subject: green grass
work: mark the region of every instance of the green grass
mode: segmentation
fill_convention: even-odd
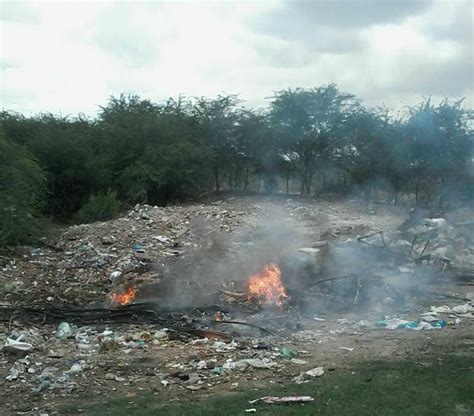
[[[412,360],[383,362],[379,361],[358,363],[351,371],[338,371],[330,372],[310,383],[299,385],[291,384],[256,390],[248,389],[241,385],[242,391],[205,398],[190,393],[188,401],[177,402],[165,404],[159,403],[155,395],[148,393],[131,398],[112,398],[93,404],[87,399],[72,404],[61,410],[59,414],[78,414],[77,409],[82,409],[82,414],[91,415],[203,415],[243,415],[246,408],[257,407],[257,415],[436,415],[474,415],[474,354],[466,355],[445,355],[431,363],[420,365]],[[250,405],[247,401],[266,395],[312,395],[315,400],[310,404],[270,405],[262,404]]]

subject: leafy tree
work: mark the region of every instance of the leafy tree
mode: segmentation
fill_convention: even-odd
[[[42,230],[42,211],[46,189],[44,173],[32,156],[25,148],[6,139],[4,133],[0,129],[0,246],[28,242],[37,237]]]
[[[238,117],[238,113],[235,108],[239,102],[237,95],[218,95],[216,99],[199,98],[194,104],[192,111],[198,126],[198,136],[202,144],[206,150],[206,155],[210,165],[214,178],[216,191],[219,192],[221,188],[221,178],[222,172],[228,165],[231,159],[235,158],[238,152],[236,148],[236,129]]]
[[[100,115],[99,126],[103,131],[110,150],[107,163],[111,170],[114,187],[119,190],[120,197],[129,202],[147,202],[153,204],[165,204],[178,198],[182,198],[194,193],[198,190],[204,177],[203,150],[195,135],[195,122],[190,113],[189,104],[181,98],[176,101],[171,99],[163,105],[154,104],[137,96],[122,96],[118,98],[111,97],[107,106],[103,107]]]
[[[90,193],[95,192],[106,186],[108,179],[108,174],[100,158],[101,144],[95,124],[83,118],[72,119],[45,114],[29,119],[11,116],[3,112],[2,117],[8,137],[14,142],[24,144],[38,162],[46,174],[48,190],[48,200],[46,206],[46,213],[55,217],[66,220],[83,205]]]
[[[388,191],[392,202],[397,203],[401,192],[413,192],[417,201],[427,198],[428,190],[439,198],[440,205],[450,199],[474,199],[473,110],[465,108],[462,101],[444,100],[436,106],[428,99],[409,109],[404,117],[395,120],[386,110],[364,108],[353,95],[341,91],[333,84],[309,89],[287,89],[275,93],[269,111],[255,111],[242,108],[238,96],[223,94],[211,99],[203,97],[191,100],[181,96],[159,104],[135,95],[110,97],[94,120],[83,117],[60,117],[45,113],[30,117],[11,112],[0,112],[0,121],[5,133],[0,140],[0,213],[0,244],[24,241],[38,233],[42,215],[62,221],[93,221],[114,217],[122,204],[141,202],[164,204],[190,197],[213,188],[219,192],[224,186],[232,190],[259,190],[263,178],[265,191],[275,191],[280,177],[285,178],[288,193],[292,175],[299,177],[302,193],[311,194],[315,177],[319,173],[327,191],[326,177],[344,176],[344,191],[351,186],[364,189],[369,199],[375,185]]]
[[[360,107],[348,117],[344,146],[338,156],[338,165],[346,170],[355,184],[363,189],[367,200],[371,199],[373,187],[385,179],[390,185],[391,199],[396,203],[399,194],[408,179],[407,147],[398,122],[391,120],[387,112],[383,109],[370,110]]]
[[[267,115],[261,112],[256,112],[248,110],[239,111],[239,116],[236,127],[236,157],[237,162],[229,166],[236,166],[235,171],[235,187],[246,190],[250,184],[250,176],[263,177],[266,191],[272,191],[276,184],[276,178],[279,172],[279,161],[280,157],[278,147],[272,136]]]
[[[301,193],[310,194],[314,175],[320,166],[329,161],[338,145],[338,139],[346,120],[357,104],[353,95],[340,92],[334,83],[323,87],[308,89],[287,89],[276,93],[271,105],[271,120],[273,129],[281,144],[281,148],[287,159],[294,163],[300,175],[301,181]]]
[[[473,115],[471,110],[462,109],[462,100],[454,102],[445,100],[437,106],[433,105],[430,99],[425,99],[419,105],[409,108],[409,117],[405,126],[405,133],[410,144],[408,159],[410,164],[410,168],[415,184],[415,194],[418,202],[420,183],[438,184],[440,189],[440,204],[443,199],[443,193],[461,179],[466,177],[472,164],[473,134],[472,127]]]

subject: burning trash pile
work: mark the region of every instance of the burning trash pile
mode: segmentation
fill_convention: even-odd
[[[166,269],[167,265],[177,259],[202,248],[207,243],[207,239],[202,237],[214,234],[231,234],[244,225],[253,222],[257,211],[249,204],[241,203],[237,210],[232,202],[218,201],[209,205],[194,205],[183,207],[153,207],[145,205],[136,205],[126,216],[110,221],[68,227],[57,241],[47,243],[40,248],[19,247],[15,249],[14,256],[0,257],[1,270],[2,294],[5,301],[10,302],[19,301],[24,303],[27,299],[31,304],[40,303],[71,303],[77,305],[93,301],[102,301],[105,295],[113,289],[120,293],[129,289],[130,283],[137,279],[142,282],[154,282],[162,277],[160,270]],[[111,302],[122,303],[112,295]]]
[[[333,207],[328,204],[327,210],[285,202],[284,220],[289,224],[277,237],[268,238],[263,227],[255,225],[259,216],[266,217],[265,206],[250,204],[235,206],[229,202],[200,206],[160,208],[137,206],[125,217],[109,222],[72,227],[65,231],[56,245],[38,250],[26,250],[3,262],[2,278],[8,283],[0,310],[2,357],[0,371],[7,387],[6,401],[12,409],[19,394],[28,394],[43,407],[52,397],[96,391],[107,393],[118,390],[124,394],[133,388],[145,389],[152,385],[162,394],[172,397],[180,392],[213,391],[271,377],[290,383],[303,383],[334,370],[352,354],[378,355],[377,341],[388,330],[398,331],[400,338],[408,331],[444,333],[446,328],[456,329],[474,323],[474,295],[461,292],[442,298],[431,291],[428,253],[435,258],[441,245],[458,244],[464,239],[462,250],[435,267],[444,272],[467,262],[472,254],[472,240],[458,226],[430,219],[398,232],[378,232],[377,216],[371,214],[371,223],[349,227],[350,211],[345,207],[344,221],[338,223]],[[295,224],[302,225],[310,237],[302,247],[300,238],[281,240],[288,229],[296,229]],[[221,244],[219,231],[236,237],[228,244]],[[329,222],[314,226],[321,217],[330,218]],[[192,280],[198,272],[208,279]]]

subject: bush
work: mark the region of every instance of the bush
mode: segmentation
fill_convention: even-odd
[[[97,221],[103,221],[115,218],[119,213],[121,205],[117,198],[117,192],[109,190],[108,192],[104,193],[101,192],[94,195],[90,195],[87,201],[74,216],[73,219],[75,223],[89,223]]]
[[[21,146],[6,139],[0,130],[0,247],[30,242],[37,238],[43,230],[43,223],[41,215],[45,200],[45,176],[43,171],[29,153]]]

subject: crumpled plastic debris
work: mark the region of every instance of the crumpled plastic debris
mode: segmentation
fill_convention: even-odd
[[[297,355],[296,352],[287,347],[282,347],[280,351],[281,355],[285,358],[291,358],[296,356]]]
[[[452,311],[458,314],[466,314],[470,312],[474,312],[474,308],[471,304],[467,303],[466,304],[457,306],[452,308]]]
[[[384,320],[376,322],[376,325],[392,330],[397,329],[409,329],[417,331],[437,329],[442,329],[447,325],[446,321],[442,320],[436,320],[431,322],[427,322],[423,320],[416,320],[410,321],[397,318],[391,318],[393,319]]]
[[[441,313],[451,313],[452,311],[452,310],[449,306],[445,305],[441,306],[437,306],[439,307],[431,306],[431,308],[430,308],[432,312]]]
[[[65,322],[61,322],[58,326],[55,334],[56,338],[63,339],[65,339],[72,335],[73,332],[71,327],[69,323],[64,321]]]
[[[20,335],[17,339],[7,338],[4,345],[4,349],[11,350],[13,350],[25,352],[30,351],[33,349],[33,345],[29,343],[25,342],[22,342],[21,339],[23,339],[23,335]]]
[[[259,402],[263,402],[267,404],[290,403],[299,403],[310,402],[314,401],[314,398],[310,396],[286,396],[282,397],[272,396],[265,396],[248,402],[250,403],[248,404],[254,404]]]
[[[242,364],[246,364],[254,368],[263,369],[272,369],[278,367],[278,363],[268,358],[260,358],[256,359],[246,359],[237,361],[236,364],[237,367],[241,366]]]
[[[16,361],[10,369],[9,374],[4,378],[8,381],[11,381],[16,380],[19,376],[19,375],[24,373],[26,369],[25,365],[22,363],[18,361]]]
[[[310,376],[313,377],[318,377],[323,376],[325,372],[323,367],[318,367],[314,368],[305,372],[305,374]]]

